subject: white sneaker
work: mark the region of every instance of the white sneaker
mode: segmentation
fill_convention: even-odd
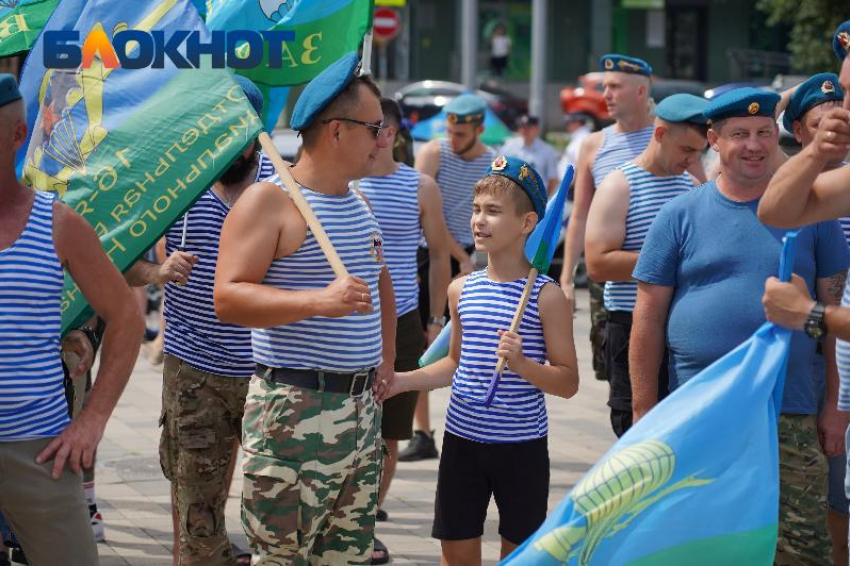
[[[102,515],[98,510],[96,504],[89,506],[92,531],[96,542],[105,542],[105,534]]]

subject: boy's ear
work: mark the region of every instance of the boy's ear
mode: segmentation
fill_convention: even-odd
[[[522,234],[527,236],[533,231],[536,226],[538,222],[538,216],[536,212],[529,212],[524,215],[523,223]]]

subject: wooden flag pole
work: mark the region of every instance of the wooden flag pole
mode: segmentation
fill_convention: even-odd
[[[290,196],[312,232],[337,277],[347,276],[348,272],[321,224],[289,171],[290,164],[281,157],[267,132],[261,132],[258,137],[264,152],[273,163]]]

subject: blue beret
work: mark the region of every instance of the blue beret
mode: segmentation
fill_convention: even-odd
[[[837,28],[833,38],[833,50],[838,58],[843,61],[847,55],[848,51],[850,51],[850,20],[843,23]]]
[[[666,121],[675,123],[688,122],[702,125],[706,124],[706,119],[703,113],[710,102],[705,98],[685,93],[677,93],[665,98],[656,106],[655,111],[656,116]]]
[[[512,157],[498,156],[487,171],[485,175],[500,175],[508,178],[515,182],[528,196],[539,219],[544,218],[547,201],[547,191],[542,179],[533,167],[523,160]]]
[[[653,71],[652,67],[647,63],[640,59],[617,54],[606,54],[601,57],[599,62],[601,70],[608,71],[620,72],[650,76]]]
[[[704,111],[705,119],[711,121],[716,121],[728,118],[737,117],[764,116],[774,117],[775,108],[781,97],[775,93],[751,87],[743,87],[728,91],[711,100]]]
[[[816,106],[829,101],[841,101],[844,97],[844,92],[838,82],[838,76],[833,73],[821,73],[811,77],[801,84],[795,91],[784,114],[783,125],[788,132],[793,132],[793,122],[800,119],[809,110]]]
[[[22,97],[19,91],[15,77],[13,75],[6,73],[0,73],[0,107],[15,101],[21,99]]]
[[[486,108],[486,104],[484,100],[478,96],[466,93],[459,96],[450,101],[444,108],[447,118],[450,123],[465,123],[477,121],[483,121]]]
[[[358,53],[352,51],[344,55],[311,80],[304,89],[298,99],[294,108],[290,122],[290,126],[293,130],[302,131],[311,125],[313,121],[333,100],[344,89],[354,80],[359,61]]]
[[[262,116],[262,113],[264,105],[264,99],[263,95],[257,86],[249,79],[240,75],[234,75],[234,80],[242,89],[252,107],[258,115]]]

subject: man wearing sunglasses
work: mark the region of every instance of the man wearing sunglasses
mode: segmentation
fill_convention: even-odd
[[[371,560],[381,463],[380,400],[392,376],[395,354],[395,303],[389,272],[384,262],[383,235],[364,198],[348,188],[350,182],[370,174],[379,150],[388,146],[386,136],[377,135],[383,130],[379,90],[368,77],[357,76],[358,56],[352,51],[323,71],[304,89],[294,109],[290,125],[303,136],[303,153],[291,172],[350,274],[338,279],[278,176],[247,187],[223,225],[214,293],[216,311],[221,321],[254,328],[251,347],[258,368],[249,385],[243,421],[243,524],[253,551],[253,564],[364,564]]]

